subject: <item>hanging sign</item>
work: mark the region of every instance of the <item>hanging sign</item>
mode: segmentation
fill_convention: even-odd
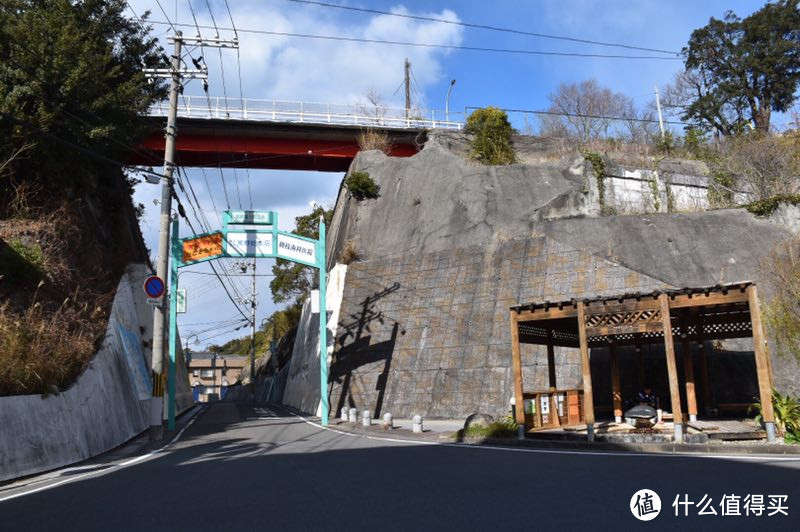
[[[267,257],[273,255],[273,246],[272,233],[267,232],[245,231],[238,232],[228,231],[226,234],[226,255],[232,257]]]
[[[222,231],[210,234],[183,240],[182,251],[182,262],[187,263],[199,261],[205,259],[223,255],[223,236]]]
[[[280,258],[286,258],[292,260],[297,260],[313,264],[316,264],[316,244],[315,242],[284,234],[279,233],[277,239],[277,253]]]
[[[177,308],[176,313],[186,313],[187,297],[187,289],[178,289],[176,292],[176,302]]]

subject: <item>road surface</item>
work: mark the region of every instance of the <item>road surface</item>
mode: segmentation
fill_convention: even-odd
[[[112,470],[72,470],[49,481],[63,483],[48,489],[32,484],[32,492],[9,499],[9,490],[0,491],[0,530],[90,531],[203,530],[315,531],[320,530],[567,530],[589,527],[593,530],[676,529],[800,529],[800,458],[727,458],[499,449],[373,439],[323,429],[309,420],[270,409],[218,402],[201,412],[175,443],[158,454]],[[750,494],[772,495],[786,495],[787,515],[770,516],[721,516],[721,496]],[[662,501],[661,513],[651,522],[639,522],[629,508],[633,494],[644,487],[655,491]],[[690,517],[676,516],[672,504],[677,494],[697,503],[707,494],[717,515],[699,516],[697,507],[688,507]]]

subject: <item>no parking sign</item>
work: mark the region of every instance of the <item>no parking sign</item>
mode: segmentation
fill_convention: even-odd
[[[165,284],[163,280],[156,275],[151,275],[144,280],[143,287],[144,291],[147,296],[147,302],[151,304],[161,304],[162,298],[165,288]]]

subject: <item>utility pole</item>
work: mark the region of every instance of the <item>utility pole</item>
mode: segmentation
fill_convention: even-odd
[[[171,207],[174,191],[175,147],[177,136],[177,123],[178,96],[182,91],[182,80],[199,78],[207,80],[208,76],[207,68],[192,70],[181,68],[181,51],[184,43],[216,47],[229,47],[238,48],[238,41],[224,41],[218,38],[207,40],[198,37],[194,38],[183,37],[182,32],[178,31],[168,39],[173,41],[173,52],[170,68],[143,69],[147,78],[170,78],[169,107],[165,138],[164,177],[162,183],[162,190],[158,252],[156,267],[156,273],[165,283],[165,287],[169,286],[167,279],[169,255]],[[150,440],[160,439],[163,434],[164,388],[164,378],[163,363],[165,355],[166,304],[173,295],[166,289],[161,303],[154,306],[154,317],[151,368],[153,376],[153,390],[150,415]]]
[[[656,99],[658,116],[661,135],[663,140],[665,137],[665,130],[663,120],[659,94],[657,85],[654,86]]]
[[[404,64],[405,102],[405,116],[407,124],[408,125],[410,119],[411,107],[411,95],[410,74],[410,70],[411,66],[408,58],[406,58]]]

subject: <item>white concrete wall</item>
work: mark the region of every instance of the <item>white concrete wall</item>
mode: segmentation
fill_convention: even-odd
[[[606,178],[606,205],[614,208],[621,214],[628,214],[648,212],[668,212],[668,194],[672,195],[674,212],[693,212],[708,209],[708,186],[705,177],[656,172],[645,169],[627,169],[620,167],[614,169],[612,174]]]
[[[152,337],[152,308],[147,303],[140,285],[148,273],[144,265],[136,264],[128,267],[117,288],[103,344],[74,385],[57,395],[31,395],[0,397],[0,481],[37,473],[74,463],[107,451],[125,442],[148,428],[151,385],[149,373],[150,341]],[[186,382],[181,381],[178,371],[178,412],[191,406],[191,393]]]
[[[282,403],[304,412],[319,415],[321,411],[319,351],[319,314],[311,314],[310,301],[305,300],[291,358]],[[328,312],[328,320],[327,324],[328,334],[327,342],[328,364],[332,355],[345,283],[347,266],[343,264],[336,264],[329,273],[326,294],[326,304]],[[331,417],[337,414],[331,411]]]

